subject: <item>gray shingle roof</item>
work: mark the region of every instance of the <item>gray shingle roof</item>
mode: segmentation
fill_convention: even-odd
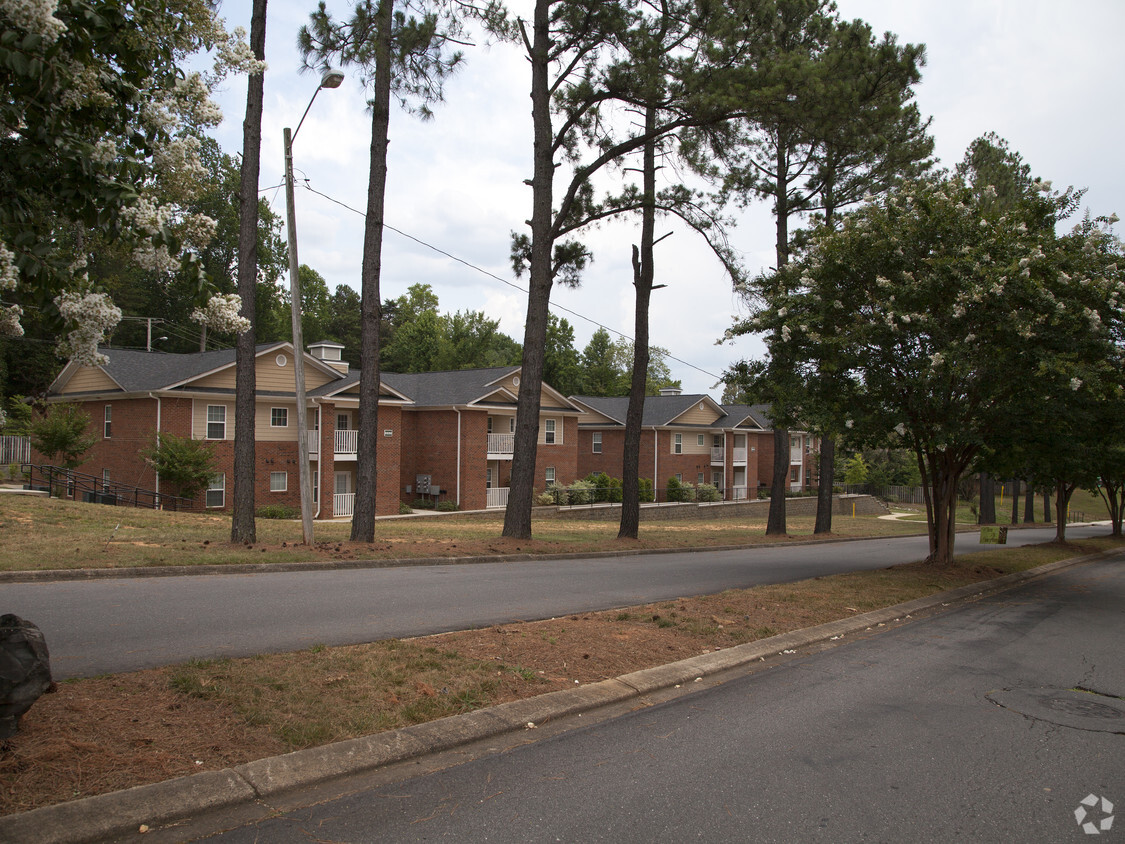
[[[101,352],[107,356],[108,362],[103,368],[107,374],[128,392],[134,392],[164,389],[171,385],[233,363],[235,359],[235,349],[227,349],[191,354],[179,354],[110,348],[101,348]]]
[[[701,394],[670,396],[645,396],[641,426],[646,427],[667,425],[697,403],[711,397]],[[572,398],[595,411],[624,425],[628,409],[629,397],[605,397],[573,396]],[[716,424],[722,424],[720,419]]]

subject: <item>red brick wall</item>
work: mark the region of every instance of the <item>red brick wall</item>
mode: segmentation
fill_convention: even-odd
[[[403,416],[409,420],[403,427],[404,433],[403,455],[404,459],[401,465],[399,485],[396,493],[409,503],[418,497],[415,486],[418,473],[431,475],[431,484],[440,487],[443,492],[439,500],[457,501],[458,415],[454,410],[407,411]],[[485,412],[469,413],[462,411],[462,429],[474,427],[469,417],[480,417],[480,431],[486,430]],[[466,490],[465,462],[468,458],[462,457],[462,491]],[[484,463],[481,457],[479,485],[484,488]],[[487,448],[487,440],[481,433],[482,448]],[[406,492],[406,486],[411,486],[411,492]]]

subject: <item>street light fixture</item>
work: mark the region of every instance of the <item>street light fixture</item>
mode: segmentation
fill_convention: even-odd
[[[292,144],[321,88],[338,88],[344,79],[344,74],[338,69],[329,69],[322,76],[320,84],[314,93],[295,131],[291,132],[288,127],[283,130],[285,162],[285,175],[292,333],[294,352],[294,374],[297,414],[298,462],[299,485],[303,540],[306,545],[313,545],[312,493],[304,369],[304,348],[301,325],[301,306],[299,280],[299,268],[295,222],[294,182],[292,155]]]

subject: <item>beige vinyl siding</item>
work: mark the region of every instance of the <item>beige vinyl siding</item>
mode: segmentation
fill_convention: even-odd
[[[563,418],[545,416],[540,419],[538,438],[538,443],[542,445],[546,444],[546,437],[547,421],[552,420],[555,426],[554,430],[555,434],[553,445],[558,445],[563,444]]]
[[[585,411],[585,415],[580,417],[580,421],[583,426],[590,424],[606,424],[616,426],[620,424],[615,421],[586,407],[585,405],[580,405]]]
[[[679,424],[706,425],[711,425],[718,419],[718,415],[713,408],[709,406],[704,402],[699,402],[676,418],[675,422]],[[704,409],[699,409],[702,403]]]
[[[520,377],[520,373],[518,372],[513,375],[506,378],[499,383],[515,395],[519,394],[520,387],[516,382]],[[557,396],[549,393],[544,389],[541,389],[540,396],[540,403],[550,405],[558,406],[559,402]]]
[[[71,377],[60,393],[65,394],[84,392],[120,391],[120,387],[101,369],[93,367],[81,367]]]
[[[218,400],[193,399],[192,426],[192,438],[197,439],[206,439],[207,427],[207,409],[209,405],[213,406],[221,405],[226,407],[226,423],[225,440],[234,440],[234,403]],[[259,405],[257,413],[260,417],[261,410]]]
[[[296,442],[296,404],[279,401],[266,402],[258,401],[255,407],[255,440],[261,442]],[[271,409],[275,407],[285,407],[288,412],[288,427],[272,427],[271,422]],[[308,414],[308,424],[311,431],[315,418],[315,409],[309,407]],[[228,415],[233,411],[228,411]]]
[[[235,390],[235,368],[232,366],[228,368],[191,382],[190,385],[205,388],[224,389]],[[260,374],[258,377],[258,389],[262,389]]]
[[[682,435],[682,454],[710,454],[710,442],[713,432],[695,429],[691,430],[672,431],[670,438],[671,442],[670,447],[671,453],[675,453],[675,439],[677,434]],[[698,437],[700,433],[704,434],[704,442],[702,446],[698,445]]]

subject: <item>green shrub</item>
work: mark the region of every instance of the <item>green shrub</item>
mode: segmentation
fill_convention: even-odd
[[[568,504],[569,500],[566,487],[553,483],[547,486],[544,496],[550,496],[552,503],[559,506],[564,506]]]
[[[255,512],[256,518],[271,519],[290,520],[300,518],[300,511],[290,506],[281,504],[270,504],[257,507]]]
[[[414,509],[435,509],[435,503],[433,499],[416,499],[412,505]]]
[[[567,493],[570,504],[577,505],[591,504],[595,501],[596,489],[595,484],[587,480],[577,480],[567,489]]]
[[[435,509],[441,512],[452,512],[458,509],[456,502],[448,500],[437,502]]]
[[[689,483],[682,482],[673,476],[668,479],[666,487],[666,500],[669,502],[685,502],[693,500],[694,496],[694,487]]]
[[[713,484],[703,483],[696,486],[696,500],[700,502],[706,502],[708,503],[720,501],[720,495],[718,490]]]
[[[156,471],[162,481],[177,490],[178,494],[186,498],[194,498],[205,492],[216,472],[216,463],[211,444],[189,437],[180,437],[167,432],[157,434],[154,445],[141,450],[141,455],[145,462]]]
[[[413,509],[408,505],[404,502],[400,501],[399,514],[402,515],[407,515],[413,513]]]
[[[651,503],[655,501],[654,486],[652,480],[647,478],[638,478],[639,496],[640,503]]]
[[[535,499],[535,504],[539,506],[551,506],[556,504],[556,500],[550,489],[539,494]]]

